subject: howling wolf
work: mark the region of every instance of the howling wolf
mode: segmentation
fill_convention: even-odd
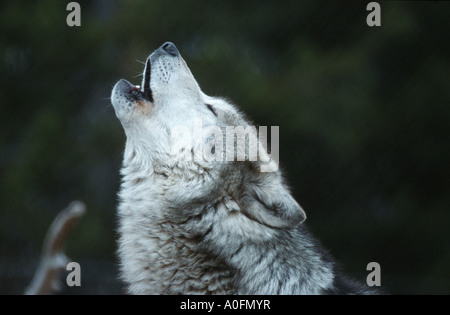
[[[291,195],[277,166],[277,161],[269,155],[256,131],[242,113],[225,99],[207,96],[203,93],[175,45],[168,41],[151,54],[146,62],[141,85],[136,86],[122,79],[113,88],[111,102],[126,134],[126,142],[123,161],[119,209],[119,253],[122,277],[132,294],[365,294],[376,292],[365,285],[357,284],[341,275],[332,259],[309,234],[302,223],[306,217],[304,211]],[[243,127],[245,133],[234,133],[230,136],[230,127]],[[256,146],[247,145],[247,139],[256,139]]]

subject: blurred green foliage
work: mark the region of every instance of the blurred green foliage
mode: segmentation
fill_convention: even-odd
[[[77,289],[66,288],[62,293],[122,293],[121,285],[117,279],[115,250],[116,196],[120,181],[118,174],[125,137],[109,101],[110,89],[119,78],[126,78],[138,84],[146,57],[167,40],[177,45],[205,93],[227,97],[237,104],[259,125],[280,126],[281,162],[296,198],[308,214],[307,225],[341,263],[346,272],[364,282],[367,262],[378,261],[382,269],[382,285],[390,293],[450,293],[450,185],[449,140],[450,60],[449,56],[450,2],[381,1],[382,27],[367,27],[366,2],[314,1],[112,1],[78,1],[82,7],[81,27],[67,27],[67,1],[16,1],[2,1],[0,8],[0,293],[22,293],[36,267],[44,234],[55,215],[72,200],[81,199],[89,209],[68,245],[67,255],[82,264],[83,286]]]

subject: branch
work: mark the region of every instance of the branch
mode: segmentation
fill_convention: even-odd
[[[64,246],[70,233],[78,221],[85,212],[86,207],[81,201],[73,201],[67,208],[60,212],[54,220],[46,235],[43,247],[39,266],[35,273],[32,281],[25,291],[25,294],[30,295],[50,294],[57,289],[57,281],[60,270],[66,267],[68,260],[63,251]]]

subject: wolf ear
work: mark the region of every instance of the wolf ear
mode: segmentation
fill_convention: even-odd
[[[301,223],[306,219],[306,215],[300,205],[295,201],[282,181],[279,173],[266,173],[252,184],[248,185],[248,189],[241,198],[242,211],[250,218],[266,225],[276,228],[288,228],[293,227]]]

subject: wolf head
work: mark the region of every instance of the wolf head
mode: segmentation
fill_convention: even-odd
[[[174,200],[187,200],[182,196],[195,196],[198,192],[197,200],[208,200],[222,197],[225,193],[239,204],[239,209],[246,217],[268,226],[276,228],[292,227],[304,221],[306,217],[302,209],[292,197],[283,181],[276,161],[268,159],[269,155],[256,137],[256,145],[260,159],[254,157],[245,139],[256,136],[256,131],[236,108],[224,99],[208,96],[202,92],[197,82],[174,44],[167,42],[151,54],[146,62],[141,85],[136,86],[123,79],[116,84],[112,92],[111,100],[117,116],[121,122],[127,137],[124,159],[124,169],[133,164],[135,171],[149,170],[147,174],[151,176],[158,170],[163,170],[165,179],[173,185],[184,185],[183,182],[191,183],[194,175],[201,184],[188,191],[168,188]],[[233,134],[230,141],[230,127],[245,127],[245,133]],[[260,172],[262,164],[270,164],[275,172]]]

